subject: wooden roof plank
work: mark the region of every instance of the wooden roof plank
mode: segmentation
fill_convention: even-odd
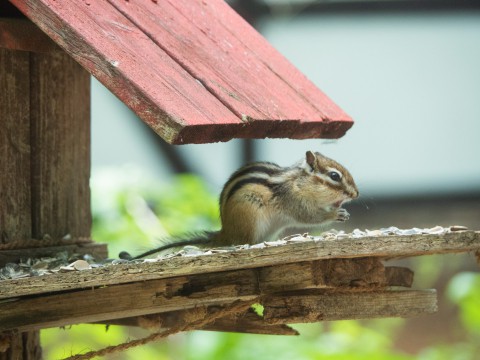
[[[255,55],[257,60],[262,62],[281,80],[294,90],[307,102],[317,109],[323,120],[330,124],[325,129],[321,137],[340,137],[347,130],[353,125],[352,119],[312,82],[280,53],[259,33],[249,24],[242,19],[236,12],[231,9],[226,10],[224,0],[214,0],[205,2],[201,12],[197,11],[193,2],[188,1],[182,6],[182,10],[187,13],[190,19],[195,20],[194,24],[198,26],[219,44],[228,44],[220,35],[219,28],[225,29],[229,34],[240,42],[247,53]],[[307,118],[301,120],[306,128],[318,121],[318,115],[311,119]],[[173,4],[177,4],[177,0],[167,0]],[[216,22],[211,23],[210,18],[214,18]]]
[[[196,1],[133,2],[106,0],[66,3],[53,0],[10,0],[19,9],[91,73],[104,84],[168,142],[179,143],[226,141],[234,137],[278,137],[301,138],[321,137],[334,138],[342,136],[352,125],[351,119],[276,51],[223,1],[202,2]]]
[[[212,119],[219,118],[226,124],[242,124],[241,120],[227,109],[220,101],[213,96],[197,81],[174,61],[147,36],[106,1],[93,1],[87,6],[82,2],[67,3],[51,0],[34,0],[20,1],[14,0],[15,5],[35,22],[44,31],[83,66],[104,84],[166,140],[170,142],[181,142],[181,131],[187,125],[197,128],[198,132],[204,131],[208,136],[221,136],[221,134],[210,134],[216,131]],[[161,70],[155,67],[161,63]],[[184,139],[185,143],[191,139]]]
[[[266,62],[246,46],[250,37],[258,33],[252,29],[242,33],[242,40],[216,19],[218,14],[210,10],[210,2],[189,1],[185,4],[177,1],[170,2],[164,1],[157,4],[150,2],[139,2],[137,6],[132,6],[127,2],[108,0],[117,8],[197,79],[239,117],[247,118],[251,121],[297,119],[301,121],[322,121],[329,118],[322,111],[304,98],[284,79],[272,71]],[[234,28],[245,22],[238,15],[228,26]],[[324,98],[323,102],[328,104],[331,100]],[[270,52],[270,59],[276,59]],[[265,41],[261,46],[269,46]],[[324,95],[317,89],[317,94]],[[236,61],[231,61],[232,56]]]
[[[248,120],[249,126],[243,127],[238,136],[247,137],[255,137],[255,132],[262,132],[264,136],[297,138],[314,137],[341,137],[352,124],[350,117],[346,114],[292,65],[223,1],[183,1],[143,2],[134,7],[127,2],[119,2],[109,0],[136,24],[195,77],[201,80],[204,85],[229,108],[240,117]],[[308,91],[308,96],[304,95],[304,91]]]

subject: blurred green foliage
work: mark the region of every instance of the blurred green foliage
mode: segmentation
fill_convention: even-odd
[[[476,273],[459,273],[449,283],[446,294],[449,300],[458,307],[463,336],[462,342],[431,344],[414,355],[404,353],[395,347],[396,335],[403,329],[405,319],[385,319],[366,321],[340,321],[316,324],[295,325],[302,335],[296,337],[236,334],[199,331],[172,336],[168,340],[134,349],[110,356],[111,359],[140,359],[243,360],[342,359],[374,360],[378,359],[471,360],[480,358],[480,275]],[[93,224],[93,236],[97,241],[108,242],[112,258],[120,251],[125,250],[134,254],[154,246],[156,239],[186,232],[217,229],[219,225],[217,197],[211,194],[199,178],[189,175],[178,176],[170,185],[161,186],[143,181],[141,177],[133,170],[121,173],[108,172],[94,178],[92,182]],[[50,329],[41,331],[41,338],[45,359],[59,359],[73,354],[82,353],[146,336],[147,332],[141,329],[113,326],[107,327],[100,325],[78,325],[64,329]],[[437,267],[428,256],[422,264],[427,273],[435,277],[440,273]],[[419,282],[432,283],[432,278],[428,276]],[[259,305],[255,310],[260,314],[263,309]]]
[[[174,181],[167,184],[159,184],[143,179],[141,174],[134,168],[127,168],[121,173],[117,170],[108,170],[94,177],[91,184],[92,192],[92,202],[93,224],[92,235],[97,241],[108,242],[110,257],[116,257],[120,251],[124,250],[135,254],[156,246],[161,239],[190,232],[218,229],[220,227],[218,201],[209,191],[201,179],[192,175],[180,175],[175,177]]]

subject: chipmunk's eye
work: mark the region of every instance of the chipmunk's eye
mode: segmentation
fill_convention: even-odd
[[[340,182],[341,178],[341,174],[336,171],[329,171],[327,174],[332,180],[336,182]]]

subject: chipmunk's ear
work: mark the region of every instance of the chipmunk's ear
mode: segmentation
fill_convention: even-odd
[[[316,158],[316,155],[311,151],[307,151],[306,154],[306,162],[314,172],[315,171],[317,170]]]

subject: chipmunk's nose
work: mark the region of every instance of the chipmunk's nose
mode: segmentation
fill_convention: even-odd
[[[359,197],[359,191],[356,189],[355,188],[354,195],[353,194],[352,199],[355,199]]]
[[[356,189],[349,189],[344,192],[344,193],[348,198],[352,200],[358,198],[359,194],[359,191]]]

